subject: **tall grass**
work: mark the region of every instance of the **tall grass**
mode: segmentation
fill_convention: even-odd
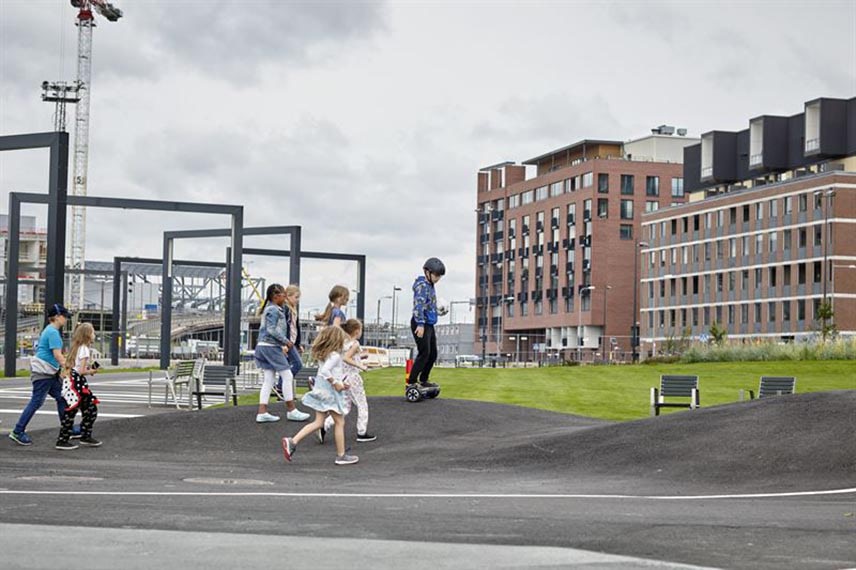
[[[747,344],[703,345],[693,345],[683,352],[680,359],[681,363],[712,362],[766,361],[810,361],[833,360],[856,360],[856,337],[846,339],[837,339],[825,342],[797,343],[781,344],[761,341]]]

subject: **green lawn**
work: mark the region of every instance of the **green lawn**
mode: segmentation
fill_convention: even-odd
[[[531,369],[459,369],[435,368],[431,378],[442,386],[442,397],[512,404],[611,420],[631,420],[649,416],[650,387],[658,386],[660,374],[694,374],[699,376],[700,399],[703,406],[737,402],[740,388],[757,390],[760,375],[796,376],[798,392],[856,389],[856,361],[810,361],[784,362],[754,362],[566,367]],[[403,396],[403,368],[389,368],[364,373],[368,396]],[[257,394],[241,397],[243,404],[257,403]]]

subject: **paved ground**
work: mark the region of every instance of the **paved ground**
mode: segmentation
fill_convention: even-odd
[[[727,568],[856,568],[856,392],[799,395],[707,409],[618,424],[509,406],[441,399],[414,405],[397,398],[371,399],[372,427],[381,437],[375,444],[350,443],[362,462],[352,467],[333,467],[333,447],[306,440],[287,464],[277,449],[280,436],[297,431],[297,423],[254,424],[254,409],[233,408],[116,419],[98,426],[97,436],[106,442],[102,448],[60,452],[51,448],[54,432],[33,432],[37,444],[24,450],[6,439],[0,445],[0,548],[15,567],[54,567],[56,560],[42,553],[35,557],[26,536],[43,536],[48,525],[99,527],[93,536],[100,562],[125,563],[128,550],[156,565],[175,555],[195,567],[247,567],[266,544],[267,561],[290,554],[306,566],[341,567],[342,557],[356,557],[356,567],[519,567],[642,568],[682,564]]]

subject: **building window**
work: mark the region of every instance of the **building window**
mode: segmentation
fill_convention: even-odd
[[[672,197],[684,197],[684,178],[672,178],[671,183],[671,193]]]
[[[575,225],[575,203],[568,204],[567,217],[567,225],[571,226]]]
[[[821,246],[822,244],[822,226],[820,225],[816,225],[814,229],[814,245],[817,246]]]
[[[775,199],[771,199],[769,202],[769,214],[770,218],[777,218],[777,212],[778,208],[777,207],[778,201]]]
[[[546,199],[548,196],[548,186],[543,186],[536,189],[536,193],[535,200],[538,201]]]
[[[773,267],[769,267],[769,287],[774,288],[777,286],[777,269],[774,265]]]
[[[802,249],[807,246],[807,232],[805,228],[800,228],[798,231],[798,248]]]
[[[604,198],[599,198],[597,201],[597,214],[598,218],[605,219],[608,217],[608,199]]]
[[[633,240],[633,228],[632,224],[620,224],[620,239],[625,240]]]
[[[524,317],[528,315],[528,302],[526,301],[522,301],[520,305],[520,308],[521,316],[525,316]]]
[[[646,213],[648,213],[656,211],[659,209],[659,202],[657,201],[652,201],[648,200],[650,201],[646,201],[646,210],[645,208]]]
[[[798,196],[798,202],[799,212],[806,212],[808,208],[808,194],[804,193]]]
[[[760,234],[756,235],[756,246],[755,251],[756,255],[760,255],[763,251],[763,234]]]
[[[798,285],[806,285],[806,264],[801,262],[798,266]]]
[[[768,302],[768,312],[769,322],[773,323],[776,322],[776,303],[774,302]]]
[[[821,262],[817,261],[813,263],[813,283],[818,284],[816,283],[821,283],[822,279],[822,275]]]
[[[587,188],[592,186],[593,184],[593,175],[592,171],[587,173],[582,174],[582,188]]]
[[[633,219],[633,206],[634,202],[631,200],[621,200],[620,205],[620,218],[624,220],[629,220]]]
[[[550,196],[553,197],[558,196],[562,194],[564,190],[563,191],[564,181],[561,181],[550,184]]]
[[[782,318],[783,322],[790,322],[791,318],[791,305],[790,301],[782,301]]]
[[[522,193],[521,197],[521,201],[522,205],[525,205],[533,203],[534,199],[534,191],[531,190],[526,192]]]
[[[764,203],[760,202],[755,205],[755,214],[756,220],[763,220],[764,216]]]
[[[659,176],[646,176],[646,196],[659,196]]]
[[[792,230],[788,229],[783,230],[783,250],[788,252],[791,248],[792,236]]]
[[[520,194],[515,194],[517,195],[510,196],[508,200],[508,207],[509,209],[513,209],[519,207],[520,203]]]
[[[771,232],[769,235],[769,252],[774,254],[777,250],[777,232]]]
[[[598,173],[598,193],[608,193],[609,189],[609,177],[608,173]]]
[[[741,305],[741,324],[746,324],[748,323],[749,315],[749,305],[745,303]]]
[[[634,175],[621,174],[621,195],[634,195]]]
[[[805,300],[800,298],[797,302],[797,321],[805,321]]]
[[[793,207],[793,201],[791,196],[787,196],[783,198],[783,214],[787,215],[792,213]]]
[[[750,255],[751,251],[750,242],[750,237],[748,236],[743,236],[742,241],[743,246],[742,248],[742,252],[743,256],[747,256]]]
[[[748,223],[750,220],[750,209],[749,205],[744,205],[743,208],[743,223]]]

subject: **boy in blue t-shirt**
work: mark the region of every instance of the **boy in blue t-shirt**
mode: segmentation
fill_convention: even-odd
[[[21,415],[14,429],[9,436],[16,443],[27,446],[32,444],[32,440],[25,432],[27,426],[33,415],[43,404],[48,394],[56,400],[60,422],[64,418],[66,405],[61,393],[62,383],[59,372],[66,362],[62,351],[63,344],[60,331],[65,325],[71,314],[65,307],[59,304],[55,304],[48,308],[47,315],[49,323],[42,332],[40,336],[36,353],[31,360],[31,380],[33,384],[33,390],[31,399]]]

